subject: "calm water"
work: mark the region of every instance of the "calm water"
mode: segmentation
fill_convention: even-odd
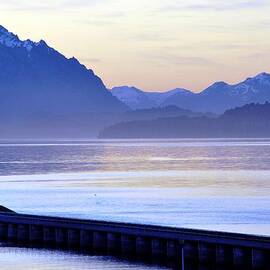
[[[222,140],[128,140],[69,142],[1,142],[0,147],[0,203],[19,212],[91,218],[121,221],[139,222],[185,227],[221,230],[270,235],[270,139],[254,140]],[[59,267],[37,268],[38,269],[64,269],[64,254],[59,257],[44,252],[32,257],[32,251],[19,251],[19,257],[26,262],[37,259],[37,263],[52,255],[55,261],[60,262]],[[87,257],[81,261],[74,255],[71,259],[75,269],[83,269],[85,261],[89,269],[96,264],[101,265],[109,260]],[[8,258],[18,250],[9,251],[5,248],[0,250],[0,264],[8,267]],[[107,267],[114,268],[115,262],[111,261],[112,265]],[[120,265],[116,269],[122,269]]]
[[[166,269],[161,267],[147,266],[142,264],[136,263],[132,263],[115,259],[111,257],[93,256],[89,256],[72,253],[58,251],[42,250],[24,248],[8,247],[0,247],[0,260],[1,270],[68,270],[100,270],[107,269],[113,270],[117,269],[126,270],[159,270]]]

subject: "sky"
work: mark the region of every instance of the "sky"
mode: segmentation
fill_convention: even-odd
[[[205,88],[215,81],[225,81],[229,83],[236,83],[263,71],[270,72],[270,0],[172,0],[168,1],[160,0],[23,0],[0,0],[0,24],[23,39],[29,38],[35,41],[43,39],[50,45],[68,57],[74,56],[100,76],[108,88],[121,85],[135,86],[148,91],[162,91],[182,87],[198,92]]]

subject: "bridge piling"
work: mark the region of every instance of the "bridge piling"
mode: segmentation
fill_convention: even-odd
[[[42,226],[30,224],[29,231],[29,239],[30,243],[35,244],[41,244],[43,241],[43,230]]]
[[[31,226],[24,224],[19,224],[17,228],[17,241],[22,244],[29,243],[29,230],[30,232],[29,227]]]
[[[54,246],[56,243],[56,235],[55,237],[56,228],[44,226],[43,229],[43,243],[48,246]]]
[[[153,238],[151,241],[151,251],[152,257],[157,258],[161,258],[165,257],[166,251],[166,242],[162,239],[157,238]]]
[[[80,248],[84,251],[89,251],[93,250],[93,235],[91,231],[81,229],[80,232]]]
[[[94,231],[93,236],[93,249],[94,251],[99,253],[107,251],[107,234],[104,232],[98,231]]]
[[[231,247],[226,245],[218,244],[216,246],[216,264],[219,265],[229,266],[233,264],[233,252]]]
[[[9,241],[17,241],[17,233],[18,235],[17,225],[15,224],[8,224],[8,234],[7,236]]]
[[[121,237],[121,255],[129,257],[134,257],[136,252],[136,241],[135,237],[130,235],[122,234]]]
[[[116,233],[111,233],[110,231],[107,235],[107,250],[109,254],[113,254],[117,255],[121,254],[121,235]]]
[[[68,234],[66,229],[57,227],[56,229],[55,227],[55,243],[57,247],[66,247],[68,242],[68,237],[67,233]]]
[[[251,250],[244,247],[234,247],[233,250],[233,263],[235,267],[251,266]]]
[[[69,229],[67,230],[68,240],[68,247],[72,249],[79,249],[80,247],[80,231],[75,229]]]
[[[202,264],[210,264],[216,261],[216,249],[215,245],[203,242],[200,241],[198,244],[198,250],[199,262]]]
[[[149,257],[151,254],[151,243],[150,239],[149,239],[145,237],[139,237],[141,236],[137,237],[136,238],[136,253],[137,257],[142,258],[149,258]]]
[[[252,249],[252,268],[256,269],[260,269],[264,267],[270,268],[270,264],[267,260],[270,255],[270,253],[267,252],[263,250],[257,249]]]

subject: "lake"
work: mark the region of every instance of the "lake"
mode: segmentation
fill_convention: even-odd
[[[154,266],[150,266],[140,263],[130,262],[113,258],[108,256],[93,256],[78,254],[72,252],[56,251],[41,249],[37,249],[0,246],[0,260],[1,270],[49,270],[97,270],[113,270],[117,269],[126,270],[165,270],[165,267]]]
[[[91,218],[95,219],[155,224],[172,226],[247,233],[263,235],[270,235],[270,139],[177,139],[173,140],[100,140],[78,141],[1,141],[0,146],[0,204],[19,212],[48,215]],[[3,247],[0,251],[0,263],[9,253]],[[90,266],[100,262],[91,257],[86,259]],[[19,257],[26,258],[32,252],[23,251]],[[37,255],[42,260],[47,253]]]

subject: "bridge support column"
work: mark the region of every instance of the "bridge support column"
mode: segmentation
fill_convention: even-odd
[[[105,232],[100,232],[96,231],[94,232],[93,233],[93,250],[96,252],[103,252],[107,250],[107,236]]]
[[[184,249],[185,259],[190,260],[192,260],[194,262],[199,260],[199,247],[198,242],[194,241],[185,241],[184,244]]]
[[[56,243],[55,229],[52,227],[43,227],[43,238],[44,244],[50,246],[54,246]]]
[[[80,247],[82,250],[89,251],[87,250],[92,250],[93,246],[93,235],[91,231],[84,230],[80,230]]]
[[[19,243],[28,243],[29,241],[29,225],[23,224],[19,224],[17,228],[17,239]]]
[[[215,246],[211,244],[203,242],[199,242],[198,244],[198,248],[199,258],[200,263],[204,264],[208,264],[215,263],[216,255],[216,253]]]
[[[252,268],[255,269],[265,269],[270,266],[270,263],[268,261],[268,256],[270,256],[270,254],[266,254],[268,253],[264,250],[256,249],[252,249]]]
[[[166,244],[164,240],[163,239],[153,238],[151,241],[151,250],[153,258],[161,258],[161,259],[166,257]]]
[[[171,260],[171,259],[175,259],[177,255],[177,242],[174,240],[167,240],[167,258]]]
[[[71,248],[79,248],[80,246],[80,231],[75,229],[68,229],[67,234],[68,232],[68,247]]]
[[[29,236],[30,242],[34,244],[38,244],[43,242],[43,230],[42,226],[34,225],[30,225],[29,232]]]
[[[8,233],[8,225],[4,223],[0,223],[0,240],[4,240],[7,239]]]
[[[238,247],[234,247],[233,250],[233,260],[234,266],[240,267],[241,266],[250,266],[251,264],[251,251],[250,251],[246,248]]]
[[[221,245],[217,244],[216,247],[216,261],[217,265],[232,265],[233,263],[233,251],[232,247],[224,245]]]
[[[8,224],[8,231],[7,236],[9,241],[16,241],[17,239],[17,225],[15,224]]]
[[[55,242],[57,246],[62,247],[67,247],[68,245],[68,241],[67,230],[63,228],[55,228]]]
[[[151,244],[150,239],[143,237],[136,237],[136,255],[140,258],[146,257],[150,255],[151,255]]]
[[[128,256],[134,256],[136,252],[136,241],[134,236],[126,235],[121,235],[121,254]]]
[[[171,263],[176,264],[179,268],[179,266],[183,266],[185,259],[185,254],[184,245],[185,241],[179,240],[167,240],[167,247],[166,245],[167,253],[167,260]]]
[[[120,234],[114,233],[108,233],[107,236],[107,250],[109,254],[120,254],[121,252],[121,238]]]

